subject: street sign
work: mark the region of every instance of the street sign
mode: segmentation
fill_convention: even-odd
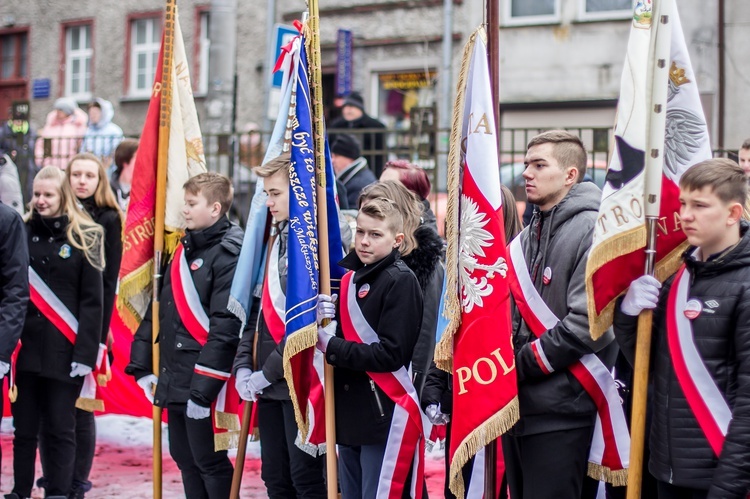
[[[51,80],[48,78],[42,78],[38,79],[32,79],[32,97],[35,99],[45,99],[50,97],[51,87]]]
[[[274,31],[274,41],[271,46],[272,50],[269,54],[268,64],[271,69],[275,66],[277,60],[281,52],[281,48],[292,40],[295,36],[299,35],[299,31],[293,26],[276,24]],[[268,91],[269,93],[267,115],[268,119],[273,120],[277,119],[281,95],[281,88],[283,77],[282,71],[271,73]]]
[[[336,97],[343,97],[349,95],[352,91],[352,65],[353,39],[352,30],[339,29],[337,35],[337,60],[336,83]]]

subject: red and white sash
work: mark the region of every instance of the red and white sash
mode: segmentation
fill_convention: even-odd
[[[71,344],[75,345],[78,332],[78,320],[74,315],[30,265],[29,267],[29,276],[30,298],[32,302],[37,308],[61,333]],[[84,382],[81,389],[79,398],[76,402],[76,407],[92,412],[96,410],[104,410],[103,400],[97,398],[97,374],[99,374],[99,367],[102,363],[102,346],[106,354],[106,347],[100,344],[96,364],[94,371],[84,377]]]
[[[376,497],[381,498],[401,497],[406,485],[408,473],[413,470],[410,488],[410,497],[421,498],[424,473],[424,458],[425,442],[422,416],[416,390],[405,367],[390,373],[367,372],[368,376],[375,382],[396,405],[394,411],[383,460]],[[344,336],[347,341],[369,344],[380,342],[379,337],[366,320],[357,302],[356,286],[352,284],[354,273],[350,271],[342,278],[341,289],[342,301],[340,309],[341,325]]]
[[[286,298],[280,283],[278,263],[279,263],[280,239],[276,237],[270,250],[268,257],[268,262],[266,279],[264,279],[261,302],[261,310],[266,326],[275,342],[278,344],[284,339],[285,331]]]
[[[176,308],[183,324],[193,338],[203,347],[208,342],[210,319],[203,307],[184,253],[183,245],[179,243],[175,252],[170,273],[172,284],[172,290]],[[215,450],[223,450],[236,447],[238,439],[240,398],[235,387],[234,378],[230,372],[223,372],[197,363],[194,368],[194,373],[223,381],[224,385],[213,404],[214,415]]]
[[[597,416],[593,440],[589,456],[589,474],[593,479],[611,482],[616,485],[625,485],[627,477],[625,471],[629,463],[630,439],[625,416],[615,382],[610,372],[595,354],[588,354],[568,368],[581,384],[597,406]],[[530,346],[542,371],[548,374],[554,371],[544,352],[539,338],[558,323],[559,319],[549,308],[536,289],[531,279],[524,257],[524,252],[520,237],[516,237],[509,246],[511,265],[509,266],[510,288],[519,311],[529,328],[537,338]]]
[[[692,411],[716,456],[720,456],[732,414],[731,410],[724,396],[706,367],[695,344],[691,320],[685,314],[690,292],[690,273],[684,264],[677,273],[669,293],[667,308],[667,333],[668,345],[676,377]]]

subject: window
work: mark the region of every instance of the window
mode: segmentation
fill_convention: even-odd
[[[145,97],[150,95],[155,76],[161,42],[161,21],[159,17],[136,19],[131,21],[130,30],[129,95],[139,97]]]
[[[208,92],[209,70],[209,53],[210,49],[209,26],[210,17],[208,11],[200,11],[199,16],[198,37],[197,60],[195,65],[197,69],[197,74],[194,80],[196,82],[195,87],[196,93],[204,95]]]
[[[506,0],[505,24],[538,24],[559,22],[560,17],[560,0]]]
[[[64,65],[65,69],[64,90],[65,96],[80,100],[87,100],[91,98],[92,84],[92,73],[93,51],[91,23],[75,26],[68,26],[65,30],[65,56]]]
[[[27,75],[26,61],[27,57],[27,32],[4,35],[0,36],[0,81],[9,80],[16,80],[25,78]]]
[[[596,20],[619,19],[626,19],[633,15],[633,0],[580,0],[581,5],[580,10],[580,16],[582,20]]]

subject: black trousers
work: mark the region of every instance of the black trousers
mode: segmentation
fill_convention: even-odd
[[[264,482],[270,499],[315,498],[327,498],[327,493],[324,477],[325,456],[313,457],[299,449],[295,444],[298,432],[291,400],[266,400],[262,399],[257,402],[258,406],[258,423],[261,445],[261,476]]]
[[[177,464],[181,472],[186,499],[226,499],[230,496],[233,468],[226,451],[214,451],[214,437],[212,417],[197,420],[186,417],[186,404],[169,404],[167,408],[169,421],[168,426],[168,437],[170,454]]]
[[[14,492],[22,497],[30,497],[33,486],[38,439],[40,432],[46,443],[49,460],[46,472],[48,496],[59,495],[67,496],[71,487],[76,446],[75,441],[75,403],[80,391],[80,385],[40,377],[34,374],[18,372],[16,378],[18,397],[12,408],[15,429],[14,436]]]
[[[506,473],[511,499],[582,499],[584,492],[584,480],[587,474],[588,458],[594,427],[588,427],[524,436],[503,435],[502,441],[506,467]]]
[[[94,413],[76,408],[75,415],[75,457],[72,486],[71,491],[79,489],[84,492],[90,490],[92,483],[88,480],[93,463],[95,453],[96,441],[96,425]],[[39,448],[43,474],[46,476],[50,458],[47,449],[46,441],[42,435],[40,435],[39,444]]]
[[[658,499],[704,499],[709,495],[707,490],[694,489],[676,486],[662,481],[657,481]]]

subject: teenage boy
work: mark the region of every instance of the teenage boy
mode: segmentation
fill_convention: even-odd
[[[328,363],[334,366],[336,433],[339,455],[339,474],[342,497],[409,497],[413,488],[420,495],[423,481],[424,438],[417,394],[407,371],[419,333],[422,316],[422,294],[416,277],[400,258],[398,249],[404,240],[402,216],[394,202],[384,198],[375,198],[362,205],[358,213],[354,250],[339,263],[349,271],[342,280],[338,320],[318,329],[318,348],[325,353]],[[335,317],[331,296],[319,295],[318,320]]]
[[[216,173],[202,173],[185,182],[185,204],[183,209],[187,230],[164,274],[164,281],[160,296],[160,362],[158,379],[151,372],[152,359],[151,310],[147,313],[136,334],[132,346],[130,363],[124,371],[134,377],[154,404],[168,409],[170,453],[181,471],[186,497],[190,499],[227,499],[230,493],[233,469],[225,451],[214,451],[213,404],[228,379],[239,338],[240,321],[227,310],[228,297],[243,237],[243,231],[227,219],[226,214],[232,204],[233,190],[229,179]]]
[[[287,279],[287,243],[288,239],[290,154],[286,153],[253,170],[264,181],[264,192],[268,195],[266,203],[275,224],[267,247],[267,263],[262,291],[260,311],[254,311],[249,322],[257,325],[255,334],[243,334],[234,364],[237,391],[244,400],[256,401],[258,425],[261,444],[261,475],[270,499],[300,498],[325,498],[327,494],[324,479],[324,456],[313,457],[296,446],[298,430],[283,368],[283,357],[285,325],[285,298]]]
[[[615,333],[623,352],[632,363],[635,353],[637,317],[643,309],[655,309],[652,368],[652,417],[649,471],[656,478],[659,498],[721,499],[746,498],[750,489],[750,236],[747,222],[740,220],[747,196],[745,174],[737,164],[728,159],[711,159],[691,167],[680,179],[681,225],[690,246],[684,254],[682,268],[662,286],[651,276],[642,276],[634,281],[615,312]]]

